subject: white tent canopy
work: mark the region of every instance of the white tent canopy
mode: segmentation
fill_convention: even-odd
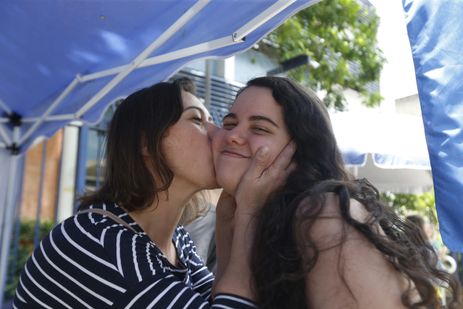
[[[359,178],[366,178],[371,182],[381,191],[389,191],[397,193],[422,193],[430,190],[433,184],[429,159],[422,120],[420,117],[406,114],[389,114],[381,113],[376,110],[365,110],[357,112],[338,112],[330,115],[338,144],[343,154],[346,163],[353,174]]]

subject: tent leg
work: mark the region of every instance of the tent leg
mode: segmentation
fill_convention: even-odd
[[[0,291],[1,295],[0,302],[0,307],[3,303],[7,278],[7,271],[10,245],[14,220],[15,209],[19,191],[18,185],[20,185],[17,180],[22,178],[18,174],[20,167],[20,163],[22,159],[20,155],[11,156],[11,165],[9,171],[6,202],[3,220],[0,257]]]
[[[39,190],[38,194],[37,203],[36,217],[34,229],[34,247],[38,247],[40,240],[40,229],[41,219],[42,203],[42,199],[44,187],[44,182],[46,162],[47,148],[47,142],[45,139],[42,143],[42,152],[40,172],[39,185]]]
[[[353,166],[352,173],[355,178],[358,178],[358,166]]]

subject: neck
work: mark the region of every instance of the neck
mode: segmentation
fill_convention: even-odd
[[[175,178],[168,190],[158,194],[158,199],[154,201],[150,207],[140,210],[130,212],[130,215],[142,229],[146,232],[149,237],[170,260],[172,252],[175,252],[172,242],[172,236],[179,222],[186,204],[192,197],[196,191],[191,189],[189,190],[186,188],[177,184],[176,185]]]

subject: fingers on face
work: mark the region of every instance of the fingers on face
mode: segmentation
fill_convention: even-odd
[[[254,157],[249,172],[254,176],[260,178],[264,173],[272,177],[276,177],[283,176],[285,180],[288,174],[295,168],[295,164],[291,161],[296,150],[296,146],[294,142],[290,141],[283,149],[277,157],[272,162],[269,151],[268,147],[264,146],[260,147],[257,151]]]
[[[293,164],[292,159],[294,154],[296,150],[296,146],[294,142],[290,141],[282,150],[280,153],[269,167],[270,170],[274,170],[282,172],[288,170]]]
[[[269,149],[267,146],[263,146],[259,148],[258,149],[253,159],[250,167],[250,171],[253,176],[260,177],[262,174],[267,168],[271,163]]]
[[[290,141],[282,150],[278,156],[272,161],[274,162],[267,163],[266,167],[262,171],[261,176],[265,174],[272,178],[277,182],[283,181],[284,182],[289,174],[295,169],[296,165],[292,160],[294,154],[296,149],[295,142]]]

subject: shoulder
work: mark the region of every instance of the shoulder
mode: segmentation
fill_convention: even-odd
[[[301,224],[302,232],[309,234],[314,243],[322,247],[330,247],[343,241],[353,239],[365,241],[367,240],[354,228],[348,224],[343,216],[339,196],[334,193],[323,193],[321,200],[315,203],[308,198],[302,201],[299,206],[297,211],[296,220],[307,220],[308,224]],[[350,215],[356,222],[365,223],[369,221],[370,215],[363,204],[354,199],[350,199],[348,210]],[[320,208],[318,213],[309,217],[305,214],[312,213],[312,207]]]
[[[301,235],[308,238],[315,247],[309,245],[303,255],[308,259],[315,262],[314,266],[306,275],[307,288],[310,301],[314,307],[339,307],[376,308],[403,308],[400,302],[401,294],[406,287],[406,281],[402,275],[397,272],[386,258],[364,234],[351,225],[347,223],[342,214],[339,198],[334,193],[325,193],[325,201],[321,206],[319,214],[306,225],[300,224],[304,228]],[[363,205],[355,200],[349,200],[349,215],[355,220],[361,223],[369,223],[370,214]],[[381,233],[382,231],[377,223],[372,223],[372,233]],[[300,207],[312,207],[311,203],[305,201]],[[303,216],[300,220],[306,220]]]
[[[178,246],[182,246],[191,242],[192,242],[192,240],[189,233],[188,232],[182,225],[178,225],[180,226],[177,226],[174,233],[174,238],[175,244],[178,248]]]
[[[180,225],[175,229],[174,236],[174,240],[175,246],[176,248],[181,250],[184,254],[189,255],[191,251],[195,251],[196,253],[196,247],[190,235],[185,228],[181,225]]]
[[[197,252],[195,244],[187,230],[183,226],[179,225],[176,229],[174,233],[174,241],[176,249],[181,252],[182,257],[185,257],[186,261],[185,262],[193,261],[198,263],[202,261]]]
[[[320,204],[317,203],[317,206],[321,206],[320,215],[324,216],[335,217],[342,217],[339,197],[336,193],[328,192],[321,195]],[[349,199],[349,209],[351,217],[360,222],[365,222],[368,218],[369,214],[364,205],[354,199]],[[313,205],[310,197],[308,197],[299,204],[299,214],[302,214],[309,207],[313,207]]]
[[[98,233],[105,232],[111,230],[112,232],[117,231],[131,230],[137,233],[143,233],[143,230],[133,221],[125,210],[113,203],[102,203],[100,204],[94,204],[89,206],[89,207],[79,211],[75,216],[75,220]]]

